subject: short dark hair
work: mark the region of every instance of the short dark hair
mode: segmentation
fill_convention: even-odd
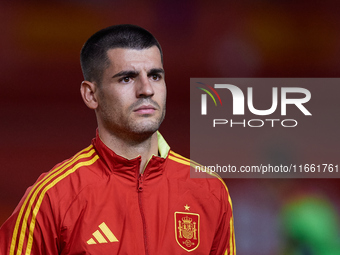
[[[163,56],[161,46],[153,35],[148,31],[138,26],[129,24],[122,24],[108,27],[97,32],[90,37],[82,47],[80,59],[84,79],[88,81],[94,81],[100,84],[104,70],[108,67],[110,63],[107,54],[108,50],[116,48],[143,49],[147,49],[153,46],[157,46],[160,52],[162,63],[163,61]]]

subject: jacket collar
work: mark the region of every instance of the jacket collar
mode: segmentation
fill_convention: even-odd
[[[105,145],[100,138],[98,130],[96,132],[96,137],[91,141],[96,150],[98,154],[106,165],[111,173],[115,173],[123,176],[129,179],[134,178],[132,179],[138,178],[139,174],[139,168],[141,161],[141,156],[129,160],[124,157],[117,154]],[[159,175],[161,175],[164,169],[164,165],[169,153],[170,148],[169,146],[161,134],[157,131],[158,146],[159,156],[153,155],[149,160],[147,164],[143,173],[145,179],[149,178],[153,178]]]

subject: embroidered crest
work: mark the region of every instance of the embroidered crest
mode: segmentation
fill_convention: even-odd
[[[200,215],[198,214],[186,212],[175,212],[174,217],[175,215],[175,226],[176,240],[179,245],[185,250],[189,252],[194,250],[199,246],[200,240]]]

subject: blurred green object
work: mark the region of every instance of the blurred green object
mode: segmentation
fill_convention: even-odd
[[[339,228],[339,221],[337,213],[332,204],[325,199],[320,198],[318,197],[309,196],[297,199],[285,205],[282,211],[281,218],[283,232],[287,241],[284,254],[295,255],[340,255]]]

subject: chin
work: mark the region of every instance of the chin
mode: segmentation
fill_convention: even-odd
[[[133,133],[143,135],[151,135],[157,131],[159,127],[159,125],[151,127],[144,127],[133,130]]]
[[[131,131],[137,135],[140,134],[138,135],[146,136],[144,135],[150,136],[157,131],[161,123],[152,121],[145,123],[139,123],[133,126],[135,127],[131,128]]]

